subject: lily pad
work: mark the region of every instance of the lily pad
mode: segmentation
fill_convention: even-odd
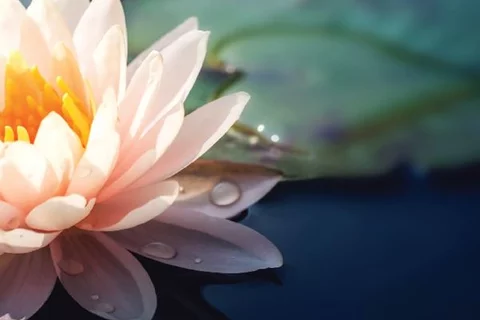
[[[322,176],[356,176],[382,173],[405,161],[423,169],[452,166],[478,160],[480,156],[480,137],[477,123],[480,117],[480,43],[474,31],[480,26],[477,1],[469,0],[453,3],[446,0],[437,1],[391,0],[298,1],[288,0],[271,1],[205,0],[126,0],[125,4],[129,29],[131,54],[138,53],[162,34],[190,16],[198,16],[202,28],[213,31],[205,69],[187,102],[187,108],[191,110],[220,94],[242,90],[251,93],[252,99],[238,125],[207,154],[206,158],[267,165],[283,171],[291,178],[301,179]]]

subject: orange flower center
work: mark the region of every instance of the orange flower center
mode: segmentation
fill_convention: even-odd
[[[17,52],[12,53],[8,58],[5,69],[5,83],[4,98],[5,104],[3,109],[0,113],[0,139],[4,142],[23,141],[33,143],[41,122],[50,112],[55,112],[61,116],[78,136],[83,145],[87,143],[91,125],[95,111],[95,106],[90,94],[90,99],[86,99],[85,87],[73,55],[64,48],[61,56],[54,57],[51,70],[56,71],[63,75],[57,76],[50,84],[41,74],[37,66],[28,66],[21,54]]]

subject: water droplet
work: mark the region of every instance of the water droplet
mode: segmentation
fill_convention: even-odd
[[[227,181],[222,181],[217,184],[210,192],[210,199],[213,204],[217,206],[228,206],[232,205],[238,201],[241,197],[242,193],[240,187],[235,183]]]
[[[95,306],[95,310],[100,312],[109,313],[113,313],[115,311],[115,307],[112,305],[108,303],[102,303],[104,302],[100,303]]]
[[[159,242],[153,242],[143,247],[141,251],[146,254],[152,256],[163,259],[171,259],[175,257],[177,253],[175,249],[172,247],[163,243]]]
[[[185,193],[185,190],[183,186],[180,186],[179,189],[179,193]]]
[[[200,258],[195,258],[194,261],[196,264],[200,264],[203,260]]]
[[[99,295],[93,295],[92,294],[91,299],[97,301],[95,300],[99,300]]]
[[[58,267],[65,273],[69,275],[73,276],[81,274],[84,270],[84,266],[81,263],[74,260],[62,260],[58,263]]]
[[[80,178],[84,178],[88,176],[92,173],[92,169],[88,167],[81,167],[77,168],[78,172],[78,175]]]

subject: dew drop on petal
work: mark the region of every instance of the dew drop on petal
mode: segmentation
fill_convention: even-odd
[[[241,198],[242,192],[240,187],[236,184],[232,182],[228,181],[222,181],[215,185],[210,192],[210,201],[215,205],[220,207],[225,206],[229,206],[237,202]]]
[[[194,261],[196,264],[200,264],[203,260],[200,258],[195,258]]]
[[[58,263],[58,267],[66,274],[73,276],[81,274],[84,271],[84,267],[81,263],[74,260],[62,260]]]
[[[109,313],[113,313],[115,311],[115,307],[112,305],[108,303],[103,302],[101,303],[100,303],[95,306],[95,310],[99,312]]]
[[[176,250],[172,247],[163,243],[159,242],[153,242],[143,247],[141,251],[145,254],[159,258],[164,259],[171,259],[175,257],[177,253]]]
[[[99,300],[99,296],[97,295],[93,295],[92,294],[91,299],[95,301]]]

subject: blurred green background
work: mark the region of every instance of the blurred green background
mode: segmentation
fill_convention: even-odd
[[[160,36],[191,16],[198,16],[202,30],[211,30],[209,56],[198,82],[188,101],[187,109],[192,110],[218,95],[241,90],[249,92],[253,97],[238,125],[205,157],[263,164],[279,168],[291,178],[309,178],[323,176],[356,176],[382,173],[401,163],[409,162],[421,170],[460,165],[478,160],[480,153],[480,40],[476,31],[480,25],[478,17],[478,4],[472,0],[459,3],[443,0],[214,0],[125,0],[131,57],[135,56]]]

